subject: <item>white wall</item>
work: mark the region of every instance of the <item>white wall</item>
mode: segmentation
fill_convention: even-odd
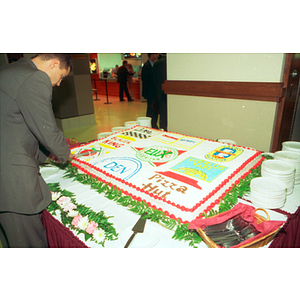
[[[284,62],[285,54],[256,54],[252,53],[248,54],[234,53],[225,54],[221,53],[205,54],[196,54],[192,53],[178,54],[168,54],[168,64],[167,68],[168,72],[168,80],[192,80],[215,81],[239,81],[262,82],[280,82],[282,74],[282,66]]]
[[[194,136],[198,136],[211,139],[228,139],[235,140],[239,145],[252,147],[262,151],[270,151],[276,115],[277,103],[271,102],[214,98],[188,96],[168,95],[168,130]],[[284,54],[185,54],[172,54],[167,54],[167,80],[194,80],[213,81],[280,82],[281,80],[285,58]]]

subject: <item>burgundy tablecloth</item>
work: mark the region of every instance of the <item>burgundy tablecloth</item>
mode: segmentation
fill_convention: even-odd
[[[300,248],[300,206],[295,213],[296,214],[290,214],[287,221],[282,228],[275,237],[269,247],[272,248]]]
[[[51,215],[48,211],[44,210],[42,214],[42,221],[46,231],[46,234],[48,242],[48,247],[51,248],[88,248],[84,243],[67,228],[60,222]]]
[[[48,248],[88,248],[84,243],[67,228],[60,222],[52,216],[49,212],[45,210],[42,215],[42,220],[45,228],[48,241]],[[288,220],[272,241],[269,247],[272,248],[300,248],[300,206],[295,214],[289,214]]]

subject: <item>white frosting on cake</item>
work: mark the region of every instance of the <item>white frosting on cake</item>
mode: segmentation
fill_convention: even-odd
[[[257,166],[262,160],[260,152],[252,149],[184,135],[156,130],[140,126],[120,132],[82,146],[72,149],[72,153],[78,154],[88,150],[101,150],[101,153],[96,152],[73,159],[72,164],[83,172],[94,175],[101,181],[110,182],[138,201],[142,200],[152,207],[163,211],[172,218],[178,218],[183,222],[188,222],[218,206],[219,202],[240,178],[247,175],[250,169]]]

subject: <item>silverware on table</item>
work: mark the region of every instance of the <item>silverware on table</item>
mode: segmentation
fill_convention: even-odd
[[[258,234],[260,234],[253,225],[246,221],[240,216],[237,216],[222,223],[207,226],[204,230],[205,234],[215,243],[226,248],[234,246]]]
[[[38,166],[43,167],[52,167],[54,166],[49,163],[42,163]]]
[[[139,233],[143,233],[144,231],[146,220],[146,219],[142,218],[148,213],[144,212],[146,213],[143,213],[132,229],[133,233],[128,240],[125,245],[124,248],[128,248],[136,234]]]
[[[75,154],[75,156],[76,158],[84,156],[86,156],[96,153],[101,153],[101,149],[99,150],[95,150],[97,149],[93,150],[77,153],[79,154]]]

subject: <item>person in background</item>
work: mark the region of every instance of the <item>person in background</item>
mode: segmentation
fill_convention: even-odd
[[[118,70],[118,72],[117,76],[118,76],[117,80],[119,84],[119,97],[120,101],[125,101],[123,98],[125,92],[128,102],[133,101],[128,91],[127,83],[128,71],[126,67],[127,65],[127,61],[125,60],[124,59],[123,64]]]
[[[132,66],[131,64],[127,64],[128,73],[129,73],[127,77],[128,81],[128,89],[131,96],[131,99],[134,100],[135,100],[134,95],[132,88],[133,80],[133,76],[136,72],[134,71]]]
[[[158,115],[157,111],[153,108],[153,105],[157,95],[154,78],[154,74],[153,67],[154,64],[157,59],[157,54],[153,53],[148,53],[148,58],[147,62],[143,65],[141,74],[142,82],[142,95],[147,101],[147,108],[146,115],[147,117],[151,117],[151,124],[152,128],[158,129],[157,123],[158,119]]]
[[[57,127],[52,107],[52,87],[60,85],[62,80],[73,70],[73,61],[70,54],[38,54],[31,59],[24,57],[12,64],[1,66],[0,71],[0,148],[0,237],[3,247],[21,248],[36,247],[48,247],[47,240],[41,218],[43,210],[51,203],[52,199],[50,190],[39,172],[39,164],[45,161],[49,156],[63,163],[72,158],[69,146],[61,131]]]
[[[111,72],[112,76],[113,77],[115,78],[116,77],[118,72],[118,67],[119,69],[118,65],[115,65],[115,68],[112,69],[112,74]]]
[[[162,89],[162,85],[166,79],[166,54],[164,53],[159,55],[158,59],[159,60],[154,63],[153,71],[154,69],[154,76],[157,93],[157,98],[159,110],[160,117],[159,120],[160,129],[165,129],[163,130],[167,131],[167,96]]]

